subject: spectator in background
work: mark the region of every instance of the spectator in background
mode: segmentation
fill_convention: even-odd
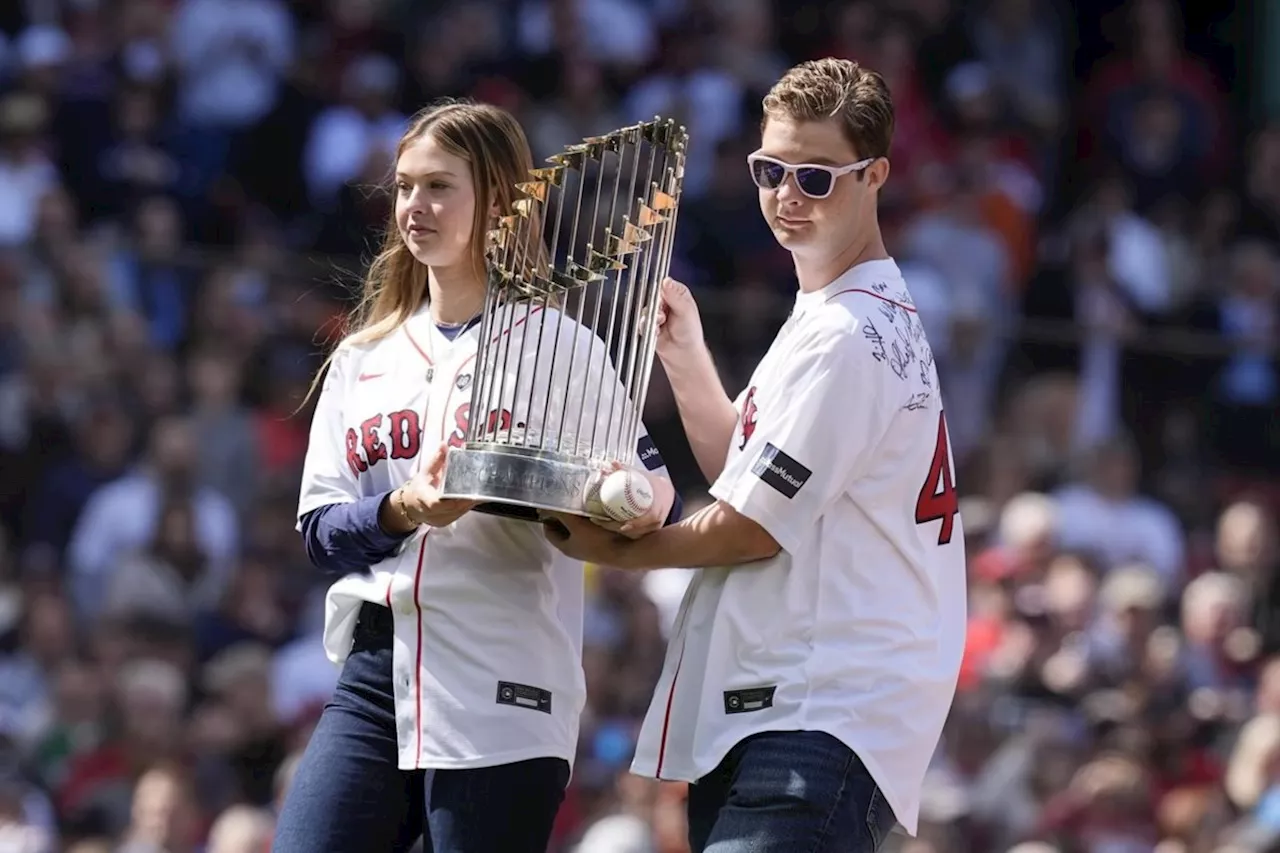
[[[71,760],[57,793],[62,814],[91,816],[105,826],[110,836],[164,845],[167,833],[178,829],[190,844],[194,840],[189,792],[182,787],[188,779],[167,764],[175,759],[184,727],[182,717],[188,697],[187,682],[182,669],[168,662],[143,658],[129,663],[115,675],[112,693],[113,722],[101,744],[94,744]],[[170,826],[170,816],[180,818],[182,826]]]
[[[1274,245],[1257,239],[1235,245],[1228,258],[1227,278],[1196,307],[1192,320],[1198,327],[1219,336],[1228,349],[1222,359],[1204,374],[1211,399],[1209,430],[1218,461],[1234,469],[1280,470],[1280,443],[1273,427],[1274,410],[1280,399],[1280,369],[1277,365],[1275,348],[1280,339],[1280,258]]]
[[[1127,6],[1130,38],[1127,54],[1098,66],[1084,95],[1081,147],[1078,152],[1087,157],[1101,153],[1116,154],[1114,147],[1136,116],[1142,103],[1152,95],[1164,98],[1164,108],[1176,110],[1180,118],[1160,120],[1177,128],[1180,135],[1179,155],[1194,161],[1196,168],[1182,179],[1207,187],[1210,177],[1220,177],[1226,164],[1221,153],[1227,150],[1229,138],[1224,100],[1218,82],[1201,61],[1185,51],[1178,4],[1165,0],[1134,0]],[[1110,147],[1094,135],[1099,130],[1112,132]]]
[[[4,722],[5,738],[25,748],[39,739],[48,723],[53,710],[54,677],[61,666],[72,658],[75,643],[74,616],[61,598],[49,595],[26,596],[22,621],[18,628],[18,646],[0,659],[0,717]]]
[[[198,853],[198,832],[195,797],[190,776],[179,766],[160,765],[145,772],[138,781],[133,797],[130,824],[118,853],[152,853],[157,850],[166,853]]]
[[[209,832],[209,842],[206,848],[206,853],[262,853],[269,848],[271,842],[273,822],[270,816],[266,811],[245,806],[233,806],[222,813],[215,822]]]
[[[358,58],[343,76],[342,87],[343,103],[322,111],[312,125],[304,156],[306,176],[311,203],[323,209],[331,209],[336,203],[340,189],[363,172],[368,161],[375,159],[389,167],[397,144],[407,126],[407,118],[395,109],[399,72],[391,60],[383,56],[369,55]]]
[[[172,142],[166,135],[171,129],[163,126],[164,110],[161,93],[155,86],[134,84],[121,89],[110,104],[111,124],[104,133],[105,139],[90,137],[96,149],[82,153],[88,162],[69,164],[81,173],[77,192],[87,212],[95,221],[115,219],[128,212],[142,199],[179,190],[183,165],[171,154]]]
[[[172,17],[170,43],[178,73],[178,112],[184,122],[201,130],[214,155],[225,154],[226,133],[246,129],[269,113],[278,98],[280,81],[294,56],[297,26],[286,5],[278,0],[179,0]],[[222,165],[220,156],[210,164]]]
[[[188,361],[189,373],[187,384],[192,394],[192,424],[198,456],[199,480],[228,499],[242,519],[248,516],[259,488],[260,449],[252,412],[242,403],[244,360],[234,352],[211,346],[193,352]]]
[[[195,594],[206,601],[224,587],[238,550],[238,525],[233,507],[226,497],[200,483],[197,476],[199,462],[190,423],[179,417],[156,422],[148,439],[148,455],[137,471],[101,487],[90,497],[71,537],[68,554],[70,583],[79,613],[89,618],[98,613],[123,557],[146,548],[159,534],[165,538],[172,529],[165,523],[184,524],[181,540],[160,539],[181,548],[180,565],[189,567],[187,547],[198,547],[209,563],[194,575],[180,568],[188,583],[199,583],[200,591]]]
[[[185,228],[181,210],[173,200],[161,195],[149,195],[133,207],[130,221],[133,230],[131,243],[116,252],[111,261],[112,288],[125,308],[146,325],[146,341],[164,352],[172,352],[182,344],[187,334],[192,298],[192,273],[181,263],[180,254]]]
[[[1005,121],[1031,133],[1033,143],[1038,148],[1057,132],[1064,118],[1062,101],[1064,68],[1060,23],[1055,19],[1053,5],[1030,0],[996,0],[988,7],[987,14],[973,18],[972,37],[977,57],[985,64],[998,89],[1000,114]],[[1041,160],[1047,173],[1049,164]]]
[[[951,191],[945,205],[921,215],[903,237],[903,245],[908,259],[928,263],[945,277],[952,304],[951,349],[939,363],[939,379],[947,397],[949,433],[962,448],[971,446],[986,432],[1004,360],[1010,321],[1007,296],[1011,291],[1012,262],[1005,244],[983,219],[979,176],[963,168],[954,173]],[[967,258],[963,266],[949,262],[958,256]],[[970,321],[961,327],[961,318]]]
[[[122,476],[131,461],[134,442],[134,426],[126,411],[117,403],[100,401],[86,408],[76,421],[74,450],[53,463],[30,494],[25,509],[21,538],[25,545],[49,545],[61,556],[67,546],[83,509],[95,490]]]
[[[12,246],[26,243],[34,234],[40,200],[57,185],[59,178],[57,170],[40,147],[41,137],[48,125],[48,107],[45,101],[30,93],[12,92],[0,98],[0,182],[7,190],[0,199],[0,245]]]
[[[1248,146],[1244,180],[1242,230],[1248,236],[1257,236],[1273,243],[1280,239],[1280,123],[1272,122],[1263,127],[1253,136]]]
[[[1137,561],[1148,565],[1159,575],[1165,590],[1175,589],[1182,579],[1185,563],[1185,545],[1178,521],[1166,507],[1138,491],[1140,472],[1136,449],[1127,438],[1115,438],[1099,444],[1090,450],[1082,467],[1082,478],[1077,482],[1065,485],[1055,493],[1059,541],[1063,547],[1083,550],[1099,555],[1105,572],[1127,562]]]

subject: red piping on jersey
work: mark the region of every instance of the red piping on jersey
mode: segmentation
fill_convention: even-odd
[[[655,776],[661,780],[667,742],[675,689],[682,663],[686,645],[682,644],[681,650],[669,689],[664,714]]]
[[[405,323],[404,328],[405,333],[411,344],[424,359],[429,366],[433,366],[433,361],[427,353],[418,343],[409,330],[408,325]]]
[[[415,699],[416,766],[421,766],[422,746],[422,728],[423,730],[421,675],[423,663],[423,618],[420,597],[420,585],[427,541],[431,529],[427,528],[424,533],[420,548],[414,579],[414,601],[417,619],[416,656],[413,684]]]
[[[913,306],[907,305],[888,298],[882,295],[870,290],[859,288],[849,288],[837,292],[833,294],[825,300],[824,304],[828,303],[839,296],[848,293],[860,293],[871,296],[882,301],[896,306],[901,309],[915,314],[918,310]]]

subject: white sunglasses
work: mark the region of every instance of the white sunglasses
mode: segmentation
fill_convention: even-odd
[[[752,153],[747,159],[753,181],[760,189],[777,190],[789,175],[794,175],[796,185],[804,195],[814,199],[823,199],[829,196],[833,190],[837,178],[843,175],[864,170],[878,159],[874,157],[864,159],[849,165],[838,167],[819,164],[789,164],[760,153]]]

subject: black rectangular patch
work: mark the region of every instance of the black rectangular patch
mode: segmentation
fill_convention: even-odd
[[[727,691],[723,695],[725,714],[737,714],[754,712],[772,707],[776,686],[761,687]]]
[[[498,704],[518,706],[551,714],[552,693],[538,687],[503,681],[498,682],[496,700]]]
[[[644,435],[639,440],[637,446],[637,455],[647,470],[653,471],[664,466],[664,462],[652,438],[648,435]]]
[[[804,485],[812,474],[810,470],[796,461],[771,443],[767,444],[752,468],[752,473],[771,486],[788,499],[792,499]]]

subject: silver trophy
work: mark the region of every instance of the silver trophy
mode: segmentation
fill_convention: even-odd
[[[545,510],[606,519],[596,496],[600,481],[615,460],[629,465],[635,459],[642,414],[654,360],[660,286],[669,270],[688,139],[685,128],[661,117],[584,140],[547,159],[549,166],[532,170],[530,180],[516,186],[523,195],[487,235],[488,281],[464,444],[449,450],[443,496],[481,501],[478,510],[535,522]]]

